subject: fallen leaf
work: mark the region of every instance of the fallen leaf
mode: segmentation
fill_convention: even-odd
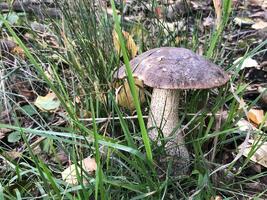
[[[252,122],[258,126],[262,123],[263,123],[264,117],[264,111],[262,110],[254,109],[250,109],[247,114],[247,116],[248,120]]]
[[[136,108],[135,107],[133,99],[128,82],[129,81],[125,80],[122,85],[116,87],[116,101],[119,106],[129,109],[131,111],[132,111]],[[136,78],[135,79],[136,89],[139,96],[139,100],[141,104],[145,102],[145,99],[144,86],[142,81]]]
[[[243,153],[243,156],[247,157],[251,156],[250,157],[249,159],[254,162],[261,165],[266,168],[267,168],[267,142],[265,142],[257,140],[250,139],[248,142],[248,144],[245,149]],[[252,155],[250,155],[252,150],[256,152]],[[241,144],[238,149],[240,150],[241,148]]]
[[[81,167],[79,166],[74,164],[71,165],[62,172],[61,175],[63,180],[68,183],[74,185],[78,184],[78,178],[77,171],[80,175],[81,172],[81,168],[82,167],[83,170],[89,174],[91,174],[96,171],[97,167],[97,166],[96,162],[94,158],[93,158],[88,157],[81,161],[81,163]],[[82,180],[84,181],[84,184],[88,183],[87,182],[86,180]]]
[[[238,67],[239,66],[241,65],[240,69],[242,70],[242,69],[246,68],[257,67],[259,66],[256,60],[253,59],[249,57],[243,60],[243,57],[241,57],[237,59],[233,62],[233,64],[237,64],[239,63]]]
[[[56,93],[51,92],[49,93],[45,96],[38,96],[35,101],[34,104],[37,107],[41,110],[43,111],[47,111],[49,112],[54,111],[59,108],[60,104],[60,102],[55,94]]]
[[[259,20],[250,27],[256,30],[263,29],[267,27],[267,22],[266,22],[262,20]]]
[[[236,123],[238,124],[236,124],[239,129],[239,131],[244,132],[248,131],[252,131],[253,129],[253,131],[257,130],[251,123],[246,120],[242,118],[243,119],[241,119]]]
[[[122,31],[122,33],[124,37],[126,43],[126,47],[129,53],[131,58],[135,57],[137,55],[138,49],[138,48],[135,42],[134,41],[133,37],[127,32],[126,31]],[[117,32],[114,29],[113,34],[113,41],[115,49],[118,54],[122,55],[121,52],[121,46]]]
[[[12,54],[19,57],[23,59],[25,59],[25,55],[24,50],[19,46],[15,46],[17,47],[14,47],[11,51]]]
[[[238,17],[234,18],[235,25],[236,24],[241,27],[241,26],[245,26],[252,25],[255,23],[252,19],[248,18],[243,17],[245,18]]]

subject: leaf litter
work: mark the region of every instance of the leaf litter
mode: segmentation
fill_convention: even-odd
[[[237,47],[234,64],[240,62],[243,58],[247,46],[252,46],[267,38],[266,33],[266,12],[267,6],[265,0],[250,0],[246,3],[239,1],[233,1],[235,5],[236,15],[232,22],[236,24],[235,33],[229,33],[230,38],[234,39],[230,42],[241,44],[243,41],[245,48]],[[259,128],[264,122],[263,120],[266,113],[266,106],[267,99],[263,88],[267,88],[266,77],[264,75],[264,66],[262,63],[266,62],[266,56],[247,57],[240,65],[241,66],[240,77],[243,72],[247,83],[256,88],[251,91],[247,90],[245,93],[244,103],[252,101],[260,95],[262,104],[258,104],[249,109],[247,115],[247,119],[242,119],[237,122],[237,126],[239,130],[244,132],[252,130],[255,133],[260,132]],[[51,89],[45,87],[45,92],[43,91],[36,97],[36,91],[22,84],[17,84],[16,89],[12,88],[13,92],[26,98],[22,105],[28,105],[32,103],[43,112],[42,115],[46,116],[46,113],[57,115],[64,111],[60,110],[60,103],[53,92],[46,93]],[[193,11],[202,10],[204,16],[203,27],[200,24],[200,29],[204,35],[207,29],[211,29],[219,25],[221,19],[220,12],[221,8],[220,1],[213,0],[213,4],[203,1],[189,1],[189,6]],[[176,23],[177,16],[172,9],[166,9],[169,13],[163,12],[167,6],[161,3],[154,11],[150,9],[150,12],[155,12],[155,15],[160,18],[162,24],[167,26],[177,40],[177,46],[185,41],[184,36],[176,32],[184,23],[181,18]],[[257,140],[257,133],[248,140],[250,141],[243,152],[243,156],[260,165],[266,168],[266,142],[262,140]],[[25,35],[26,41],[36,40],[44,48],[51,47],[58,50],[59,46],[58,42],[46,24],[41,24],[34,22],[30,27],[38,36],[37,40],[33,35]],[[135,30],[123,30],[123,35],[126,41],[126,45],[131,58],[136,56],[141,47],[137,36],[140,35],[140,31],[137,27]],[[14,42],[8,38],[0,41],[1,47],[6,43],[6,51],[0,53],[4,55],[8,53],[13,55],[13,59],[12,67],[18,62],[18,58],[25,61],[27,59],[23,50]],[[116,98],[119,105],[133,111],[134,107],[130,98],[129,88],[126,82],[121,83],[117,88]],[[62,172],[62,179],[70,184],[77,184],[78,178],[74,164],[72,164]],[[77,172],[81,174],[81,168],[86,172],[93,175],[97,167],[94,159],[89,157],[79,163]],[[19,142],[19,134],[8,129],[0,129],[0,135],[1,139],[6,139],[7,134],[9,137],[7,142],[21,145]],[[147,35],[143,35],[148,43],[150,36],[159,31],[154,28],[152,23]],[[113,33],[113,40],[116,51],[119,55],[121,50],[118,41],[118,36]],[[22,155],[18,150],[17,152],[14,144],[13,150],[9,152],[11,158],[18,158]],[[140,102],[145,101],[143,92],[144,86],[138,83],[138,89],[140,93]],[[174,5],[183,12],[184,6],[181,2]],[[12,25],[18,23],[16,15],[13,19],[9,19]],[[58,120],[49,119],[48,123],[53,124],[57,124]],[[136,17],[128,16],[126,12],[125,20],[138,18]],[[51,68],[47,67],[45,69],[46,73],[51,74]],[[164,37],[163,44],[168,44],[168,37]],[[59,159],[66,161],[66,154]],[[220,196],[216,196],[211,199],[220,199]],[[228,44],[227,48],[236,48]],[[82,98],[78,97],[74,99],[79,99],[79,105]],[[165,35],[171,32],[164,30]],[[66,124],[62,122],[58,124],[63,126]],[[215,9],[215,14],[210,13]],[[120,8],[116,10],[120,14]],[[189,40],[193,38],[189,34]],[[13,82],[19,82],[15,78]],[[40,146],[38,146],[40,152],[42,151]],[[52,82],[54,77],[50,76]],[[28,121],[22,118],[21,121]],[[198,47],[203,46],[203,42]],[[181,22],[182,25],[176,25]],[[37,115],[33,111],[33,115]],[[143,31],[142,34],[147,34]],[[25,70],[24,72],[29,73]]]

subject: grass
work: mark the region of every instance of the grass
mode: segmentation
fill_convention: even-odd
[[[62,46],[63,50],[55,52],[62,61],[56,64],[47,53],[46,57],[37,45],[34,53],[21,40],[16,31],[0,15],[9,33],[23,49],[33,70],[44,83],[46,87],[52,90],[57,96],[64,111],[63,118],[66,122],[64,126],[47,125],[52,114],[37,113],[34,117],[35,122],[33,127],[27,127],[21,126],[19,116],[15,117],[17,123],[11,125],[1,124],[0,128],[8,128],[21,133],[22,138],[20,142],[24,145],[21,158],[13,159],[4,154],[0,156],[5,161],[0,181],[0,199],[32,199],[36,198],[51,199],[186,199],[209,199],[217,195],[233,199],[242,196],[265,197],[264,192],[256,193],[243,191],[243,187],[256,181],[261,177],[265,176],[265,172],[245,177],[245,172],[248,167],[248,159],[242,163],[241,171],[235,173],[233,164],[215,174],[211,175],[213,171],[221,167],[224,152],[229,146],[235,154],[239,143],[245,139],[247,133],[239,133],[234,124],[241,118],[245,116],[244,111],[239,109],[239,100],[243,95],[247,85],[243,84],[241,80],[237,81],[240,68],[232,66],[230,62],[225,65],[222,61],[231,60],[231,52],[227,54],[221,46],[225,29],[229,28],[231,13],[231,0],[224,1],[222,23],[214,34],[208,33],[205,42],[204,55],[220,64],[233,74],[230,83],[222,88],[204,91],[184,91],[179,127],[186,131],[186,143],[192,155],[190,170],[190,174],[182,176],[174,176],[170,173],[173,169],[171,165],[166,169],[161,169],[162,176],[157,176],[158,168],[153,159],[163,153],[148,137],[144,117],[148,113],[140,104],[129,64],[129,59],[121,29],[125,29],[129,31],[139,29],[134,37],[145,36],[140,41],[140,52],[154,47],[164,45],[164,38],[172,33],[159,21],[154,25],[159,26],[159,32],[152,36],[147,34],[141,23],[133,24],[122,23],[114,11],[115,7],[112,0],[113,19],[95,7],[91,1],[76,0],[70,4],[60,4],[64,17],[64,21],[55,21],[53,29],[58,35],[59,42]],[[125,119],[131,113],[117,105],[113,84],[113,73],[121,64],[121,59],[114,50],[112,36],[112,32],[114,28],[118,34],[129,83],[136,108],[137,120]],[[77,173],[81,167],[78,161],[88,156],[95,157],[98,169],[93,176],[82,170],[78,178],[79,185],[70,185],[63,181],[60,174],[66,167],[57,161],[51,161],[51,157],[56,157],[59,151],[63,151],[75,165]],[[199,31],[195,23],[193,35],[194,40],[189,39],[191,27],[187,27],[185,31],[179,31],[180,35],[184,35],[189,38],[178,42],[171,36],[166,45],[184,46],[196,50],[201,43],[198,39]],[[265,42],[253,49],[249,49],[244,57],[258,54],[266,44]],[[217,114],[226,107],[228,112],[227,120],[218,120]],[[37,153],[33,145],[34,140],[41,137],[46,139],[36,146],[42,149],[42,153]],[[43,63],[48,63],[52,70],[53,80],[46,75]],[[12,144],[6,144],[2,143],[0,149],[1,153],[12,149]],[[12,99],[16,95],[11,92],[1,91]],[[79,119],[88,117],[92,119],[90,123]],[[110,119],[105,122],[97,121],[101,117]],[[159,37],[156,45],[151,37]],[[48,121],[41,124],[43,118]],[[249,105],[255,105],[256,100]],[[45,154],[50,158],[44,159]],[[10,106],[15,103],[9,102]],[[79,98],[79,102],[74,101]]]

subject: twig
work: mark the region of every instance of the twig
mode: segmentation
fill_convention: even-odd
[[[105,122],[109,120],[118,120],[121,118],[119,117],[108,117],[106,118],[95,118],[95,121],[99,123]],[[93,122],[93,119],[91,118],[81,118],[78,120],[82,121]],[[123,119],[136,119],[139,117],[136,115],[132,116],[123,117]],[[148,118],[148,116],[143,116],[143,118]]]
[[[215,158],[217,147],[218,139],[218,135],[214,138],[213,145],[213,149],[211,157],[211,162],[213,162]],[[222,118],[222,113],[219,117],[218,121],[217,119],[215,130],[218,131],[219,131],[219,130],[221,126]],[[221,113],[223,112],[223,108],[221,108],[220,113]]]
[[[95,120],[97,123],[101,123],[105,122],[109,120],[118,120],[121,118],[117,117],[108,117],[104,118],[95,118]],[[197,113],[188,113],[185,115],[190,116],[198,116],[203,115],[203,114],[199,112]],[[91,118],[79,118],[80,121],[93,122],[93,119]],[[133,115],[135,116],[131,116],[121,117],[124,119],[137,119],[137,115]],[[217,114],[208,113],[204,114],[207,116],[211,116],[215,115],[216,116],[220,116],[220,114]],[[146,115],[144,116],[142,117],[146,119],[149,117]]]

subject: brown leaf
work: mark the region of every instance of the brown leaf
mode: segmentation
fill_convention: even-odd
[[[243,151],[243,156],[247,157],[250,156],[250,160],[254,162],[259,164],[264,167],[267,168],[267,142],[259,141],[257,141],[252,139],[248,141],[250,142],[249,143],[246,148],[244,152]],[[252,155],[251,156],[251,152],[252,148],[254,153],[254,151],[256,152]],[[239,146],[239,151],[241,147],[242,146]]]
[[[19,57],[23,59],[25,59],[25,55],[24,50],[19,46],[15,46],[17,47],[14,47],[11,51],[12,54]]]
[[[135,57],[136,56],[138,51],[138,47],[134,41],[133,37],[127,32],[126,31],[122,31],[126,44],[126,47],[128,51],[131,58]],[[113,31],[113,41],[115,49],[118,54],[121,54],[121,46],[117,32],[114,29]]]
[[[75,185],[78,184],[78,181],[76,172],[81,173],[81,169],[80,167],[75,165],[76,164],[72,164],[72,165],[65,169],[61,174],[63,180],[68,183],[71,184]],[[81,163],[82,169],[89,174],[91,174],[96,171],[97,167],[97,166],[96,162],[94,158],[93,158],[88,157],[81,161]],[[84,181],[85,185],[87,183],[85,179]]]
[[[5,54],[5,53],[9,53],[8,52],[14,55],[15,56],[22,57],[20,58],[25,59],[25,55],[24,50],[13,41],[11,40],[4,39],[0,40],[0,52]]]
[[[247,116],[248,120],[252,122],[256,125],[258,126],[263,122],[264,116],[264,111],[262,110],[254,109],[250,109],[247,114]]]
[[[241,27],[244,26],[249,26],[254,24],[255,22],[251,19],[247,17],[235,17],[234,19],[234,23]]]
[[[131,111],[132,111],[136,108],[135,107],[133,99],[128,82],[125,80],[122,85],[116,87],[116,102],[117,102],[119,106],[126,108]],[[141,104],[145,102],[145,99],[144,86],[142,81],[136,78],[135,79],[136,89],[139,96],[139,99]]]

